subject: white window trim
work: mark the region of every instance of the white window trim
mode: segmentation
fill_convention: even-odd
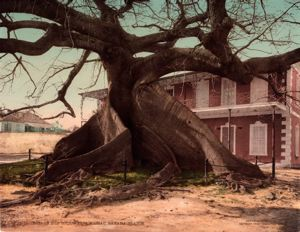
[[[250,128],[249,143],[249,155],[256,156],[268,156],[267,150],[268,146],[268,124],[264,123],[262,123],[259,121],[255,122],[254,124],[250,124]],[[253,128],[256,126],[264,126],[265,134],[265,143],[266,145],[264,151],[265,149],[264,154],[257,154],[253,153],[252,148],[253,150],[252,143],[253,141],[252,140]]]
[[[300,138],[300,128],[299,123],[297,126],[296,124],[295,131],[295,157],[300,157],[300,140],[299,142]]]
[[[233,81],[229,79],[223,78],[222,77],[221,86],[221,105],[225,106],[228,104],[224,104],[224,83],[225,81],[229,81],[233,82],[234,86],[234,93],[233,97],[234,95],[233,99],[234,97],[233,103],[234,101],[233,105],[236,105],[236,82]]]
[[[236,154],[236,125],[231,124],[231,128],[232,126],[234,130],[233,131],[233,152],[231,153]],[[225,127],[229,128],[228,122],[226,123],[224,124],[226,125],[221,125],[220,130],[220,140],[223,144],[222,137],[223,139],[223,132],[222,128],[227,128]]]

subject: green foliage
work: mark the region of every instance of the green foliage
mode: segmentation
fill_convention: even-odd
[[[37,172],[43,170],[43,161],[36,159],[34,160],[28,160],[15,163],[4,164],[0,164],[0,183],[21,183],[27,185],[31,183],[26,182],[26,178],[33,175]],[[167,185],[170,186],[179,186],[202,185],[206,185],[210,184],[214,182],[214,176],[210,172],[205,180],[204,175],[201,171],[183,171],[180,175],[173,178]],[[114,174],[109,174],[94,176],[87,180],[82,184],[85,186],[91,186],[98,185],[104,188],[108,188],[122,184],[124,184],[124,173],[112,173]],[[130,184],[146,180],[150,175],[154,174],[158,170],[140,169],[134,169],[136,170],[129,171],[126,176],[126,184]]]
[[[110,188],[110,187],[119,185],[124,183],[124,174],[122,173],[113,173],[115,174],[110,174],[95,176],[86,181],[85,185],[90,186],[97,184],[104,188]],[[151,174],[152,173],[148,170],[143,169],[139,169],[137,170],[131,171],[127,173],[126,178],[126,184],[130,184],[146,180]]]
[[[201,171],[184,171],[178,176],[173,178],[166,186],[178,186],[183,187],[192,185],[196,186],[200,186],[207,185],[214,183],[214,175],[210,172],[205,180],[204,175]],[[108,188],[122,184],[124,184],[124,173],[116,173],[114,174],[110,174],[98,176],[94,176],[85,183],[85,185],[90,186],[98,184],[100,186],[104,188]],[[145,169],[138,169],[127,173],[127,177],[126,184],[130,184],[146,180],[149,176],[153,174],[157,171]]]
[[[27,160],[19,162],[6,164],[0,164],[0,183],[19,183],[28,184],[25,179],[33,175],[37,172],[43,170],[44,165],[42,160],[34,159],[32,160]]]
[[[179,176],[175,177],[170,181],[168,185],[173,186],[181,186],[183,187],[193,185],[197,186],[208,185],[214,183],[214,177],[213,173],[208,173],[207,178],[204,177],[204,173],[200,171],[183,171]]]

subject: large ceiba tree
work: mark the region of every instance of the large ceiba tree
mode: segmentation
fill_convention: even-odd
[[[206,72],[221,77],[225,77],[237,82],[247,84],[256,76],[274,84],[274,78],[268,79],[263,73],[283,73],[294,63],[300,60],[300,48],[282,54],[242,60],[240,54],[258,41],[272,41],[273,46],[281,42],[273,40],[272,34],[278,25],[300,25],[290,12],[299,8],[299,2],[285,2],[285,8],[278,16],[272,11],[269,15],[269,10],[264,1],[250,0],[206,0],[201,1],[169,0],[162,1],[138,0],[126,0],[122,1],[108,0],[0,0],[0,27],[7,29],[7,38],[0,38],[0,53],[10,54],[18,60],[17,64],[26,69],[18,54],[37,56],[44,54],[53,47],[65,47],[84,50],[79,62],[74,64],[64,85],[58,90],[56,98],[30,107],[39,108],[58,101],[62,101],[68,110],[60,114],[75,116],[71,105],[65,99],[68,89],[85,63],[90,62],[89,57],[91,53],[98,54],[107,74],[109,86],[107,103],[103,109],[97,113],[82,127],[58,142],[51,157],[51,163],[47,175],[48,181],[58,181],[82,168],[94,174],[123,170],[123,160],[126,159],[129,167],[144,166],[166,167],[162,173],[175,173],[183,169],[200,169],[206,157],[216,175],[234,172],[251,177],[262,177],[263,174],[258,167],[233,155],[219,141],[206,125],[190,110],[168,94],[157,82],[164,75],[178,71]],[[25,28],[43,30],[45,35],[33,42],[21,40],[13,36],[13,31]],[[178,47],[179,41],[192,37],[198,43],[192,47]],[[34,17],[29,20],[13,20],[10,13],[25,13]],[[277,95],[287,94],[273,85]],[[147,29],[146,35],[139,35],[139,28]],[[234,40],[242,41],[244,45],[234,46]],[[28,106],[5,113],[9,114],[18,110],[27,109]]]

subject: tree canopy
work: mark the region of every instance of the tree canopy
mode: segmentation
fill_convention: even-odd
[[[300,50],[298,40],[300,32],[299,27],[300,20],[299,1],[287,0],[278,2],[259,0],[176,0],[153,1],[149,0],[127,0],[121,1],[105,0],[0,0],[0,23],[1,33],[0,44],[1,62],[5,68],[1,75],[0,84],[2,88],[6,88],[17,81],[16,77],[19,69],[27,76],[32,83],[32,90],[28,96],[34,98],[40,96],[51,78],[63,71],[70,70],[68,76],[59,87],[54,98],[42,101],[35,105],[21,107],[21,109],[32,108],[39,108],[58,101],[62,102],[67,109],[55,116],[67,114],[75,117],[75,113],[70,103],[66,99],[67,91],[83,66],[88,63],[99,62],[103,64],[105,68],[114,62],[115,56],[120,56],[133,62],[131,69],[134,79],[141,75],[141,66],[143,71],[147,70],[152,72],[142,82],[151,82],[166,74],[177,71],[192,71],[207,72],[226,77],[241,83],[248,83],[255,76],[262,78],[272,84],[272,80],[260,74],[275,72],[282,72],[288,69],[290,65],[300,60]],[[36,80],[30,74],[31,67],[26,63],[27,56],[41,56],[54,47],[59,48],[82,49],[82,55],[78,62],[57,67],[46,74],[47,78],[42,81]],[[34,40],[16,32],[24,29],[42,31],[40,38]],[[278,94],[287,94],[275,89]]]

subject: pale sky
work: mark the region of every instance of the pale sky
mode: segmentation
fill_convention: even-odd
[[[22,60],[29,62],[25,64],[33,78],[38,84],[42,77],[46,78],[45,73],[52,74],[48,69],[60,52],[62,54],[54,64],[58,66],[68,63],[73,63],[77,61],[82,53],[82,50],[74,49],[51,48],[48,52],[41,56],[37,56],[31,57],[18,54],[18,56],[22,56]],[[65,118],[55,119],[61,122],[65,128],[69,128],[75,125],[80,125],[80,97],[78,93],[86,91],[85,88],[92,84],[96,73],[93,72],[93,64],[87,64],[81,71],[68,90],[66,98],[72,105],[77,115],[75,119],[69,116],[65,116]],[[35,100],[26,98],[28,92],[33,86],[25,72],[18,70],[18,71],[12,86],[7,86],[0,94],[0,106],[5,106],[12,109],[20,107],[29,104],[33,104]],[[279,53],[294,49],[300,46],[299,44],[290,44],[288,43],[277,50],[272,46],[267,43],[257,43],[253,45],[254,50],[249,50],[244,54],[244,59],[248,56],[252,57],[257,56],[265,56]],[[56,90],[59,86],[66,78],[69,71],[61,72],[55,79],[50,81],[39,102],[40,103],[55,97]],[[288,33],[288,27],[279,28],[274,35],[279,38],[290,36],[293,41],[300,41],[300,29],[299,25],[294,25],[292,31]],[[17,30],[17,38],[30,41],[35,41],[43,35],[43,32],[38,30],[23,30]],[[45,117],[55,115],[65,108],[61,103],[44,107],[36,110],[41,116]],[[3,75],[8,70],[12,68],[13,64],[6,64],[14,60],[11,54],[4,58],[0,60],[0,74]],[[96,101],[90,100],[86,100],[84,106],[84,119],[88,119],[91,115],[92,111],[96,109]],[[284,1],[279,0],[268,1],[272,6],[272,12],[282,12],[286,7]],[[88,90],[93,90],[105,87],[107,84],[105,70],[102,68],[99,79],[95,86]],[[191,47],[198,42],[194,39],[186,39],[178,42],[177,46],[186,47]],[[139,35],[151,32],[149,29],[133,29],[129,29]],[[17,20],[28,19],[28,15],[24,14],[10,14]],[[251,38],[245,38],[235,42],[235,45],[243,45]],[[125,18],[122,25],[131,25],[133,18]],[[293,11],[293,15],[299,23],[300,21],[300,11]],[[6,38],[6,31],[0,28],[0,38]],[[160,8],[157,3],[154,8]],[[89,58],[96,58],[95,54]]]

